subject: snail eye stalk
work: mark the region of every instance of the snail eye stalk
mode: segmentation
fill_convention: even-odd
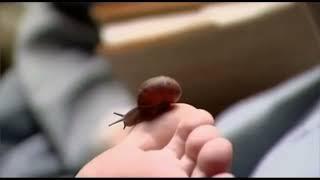
[[[120,122],[124,121],[124,118],[121,119],[112,123],[108,125],[109,127]],[[114,114],[120,116],[120,117],[124,117],[125,115],[118,113],[114,112]]]
[[[112,113],[121,117],[124,117],[124,115],[116,112]]]
[[[124,119],[120,119],[120,120],[114,122],[108,125],[109,127],[120,122],[124,121]]]

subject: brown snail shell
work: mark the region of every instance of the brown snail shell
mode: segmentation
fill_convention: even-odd
[[[109,125],[110,126],[119,122],[124,121],[124,128],[127,126],[132,126],[144,120],[146,116],[156,115],[162,112],[172,104],[178,102],[182,94],[182,89],[178,82],[172,78],[167,76],[158,76],[149,79],[142,83],[138,91],[137,106],[124,115],[117,113],[114,114],[124,117],[123,118]]]
[[[168,104],[176,102],[180,99],[181,95],[181,88],[178,82],[175,80],[169,77],[165,76],[158,76],[160,77],[155,77],[148,80],[144,82],[141,86],[139,90],[138,97],[138,106],[139,108],[150,107],[155,107],[164,104]]]

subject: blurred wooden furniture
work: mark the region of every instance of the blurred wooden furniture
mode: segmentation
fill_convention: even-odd
[[[100,24],[101,41],[98,53],[102,53],[111,64],[115,77],[124,82],[134,95],[140,83],[150,77],[160,75],[170,75],[180,82],[184,91],[182,101],[206,109],[215,114],[224,109],[231,104],[253,94],[271,87],[319,63],[320,55],[320,45],[319,37],[315,29],[315,24],[310,16],[310,12],[304,3],[284,2],[253,2],[247,3],[232,2],[226,3],[209,4],[193,11],[165,14],[150,15],[145,17],[133,18],[127,21],[123,21]]]
[[[133,18],[144,17],[149,15],[164,14],[180,12],[194,10],[198,9],[207,3],[185,2],[128,2],[109,2],[107,3],[98,3],[94,6],[92,8],[90,12],[92,17],[94,18],[96,22],[100,24],[107,23],[115,22],[132,19]]]
[[[7,72],[7,70],[11,67],[14,62],[13,61],[13,57],[14,47],[16,36],[16,32],[19,27],[19,23],[21,18],[24,13],[25,9],[23,5],[18,3],[8,3],[2,2],[0,6],[0,78],[1,80],[3,74]]]
[[[311,13],[312,17],[313,18],[315,23],[316,23],[318,27],[318,31],[319,31],[320,25],[320,2],[308,2],[306,3]]]

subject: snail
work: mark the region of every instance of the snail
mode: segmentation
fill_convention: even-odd
[[[149,79],[142,83],[139,89],[138,93],[137,102],[137,106],[124,115],[114,112],[114,114],[123,118],[108,125],[110,126],[123,121],[124,125],[123,130],[127,126],[132,126],[137,124],[143,121],[149,119],[146,117],[153,117],[160,114],[170,107],[171,104],[179,101],[182,94],[182,89],[178,82],[174,79],[170,77],[166,76],[158,76]]]

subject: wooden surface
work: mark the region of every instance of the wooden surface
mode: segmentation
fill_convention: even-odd
[[[90,12],[92,17],[98,22],[98,24],[108,23],[127,20],[134,18],[142,17],[150,15],[163,14],[173,13],[183,11],[189,11],[196,10],[209,3],[184,2],[175,2],[177,3],[171,2],[130,2],[132,3],[124,2],[119,2],[115,3],[115,2],[109,3],[98,3],[94,6],[92,8]]]
[[[261,3],[251,3],[247,4],[243,3],[239,6],[235,3],[227,7],[207,9],[205,13],[200,16],[196,15],[201,22],[193,26],[197,22],[197,18],[191,20],[185,17],[189,16],[192,19],[192,13],[182,17],[177,15],[177,18],[185,18],[185,24],[181,19],[175,20],[180,22],[175,30],[161,34],[156,33],[152,36],[153,29],[146,28],[141,32],[138,27],[147,27],[143,23],[157,25],[161,27],[169,26],[175,22],[174,17],[170,16],[167,21],[161,18],[149,19],[128,23],[124,23],[116,27],[110,26],[100,32],[107,36],[102,37],[101,52],[111,64],[115,77],[120,80],[135,94],[140,83],[151,77],[159,75],[170,75],[181,83],[183,90],[182,101],[193,104],[197,107],[208,110],[215,115],[230,105],[244,98],[272,87],[283,81],[308,69],[320,62],[320,48],[319,39],[309,13],[302,3],[271,4]],[[130,39],[130,33],[138,38]],[[111,40],[117,36],[119,41]],[[178,26],[183,24],[181,30]],[[189,27],[188,23],[194,24]],[[139,24],[136,29],[132,28]]]

